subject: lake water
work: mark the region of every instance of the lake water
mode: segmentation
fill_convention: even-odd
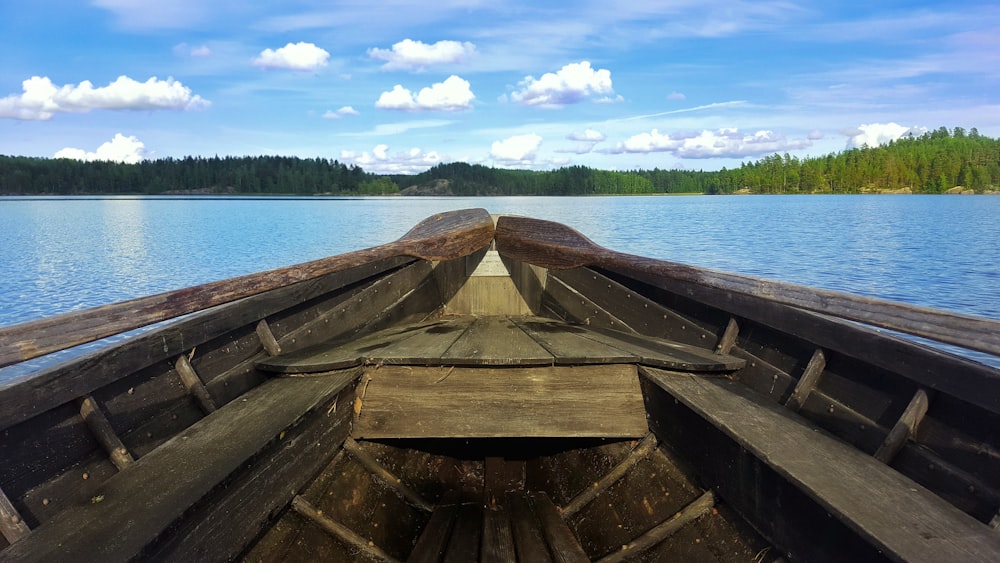
[[[0,198],[0,326],[319,258],[394,240],[426,216],[446,210],[483,206],[492,213],[521,214],[569,224],[600,244],[621,251],[751,275],[874,296],[1000,319],[1000,196],[655,196],[635,197],[359,198],[355,199],[95,198]]]

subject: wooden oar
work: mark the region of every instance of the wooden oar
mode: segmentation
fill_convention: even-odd
[[[600,246],[573,229],[559,223],[514,216],[501,216],[496,226],[496,246],[501,255],[551,269],[568,269],[585,266],[592,266],[650,277],[675,280],[753,296],[771,301],[892,330],[898,331],[969,349],[1000,355],[1000,321],[827,290],[727,273],[616,252]]]
[[[9,365],[50,353],[282,287],[391,257],[408,256],[435,261],[452,259],[470,254],[489,244],[493,240],[494,226],[491,217],[485,209],[471,209],[438,214],[422,221],[398,240],[383,245],[310,262],[117,303],[0,328],[0,367]]]

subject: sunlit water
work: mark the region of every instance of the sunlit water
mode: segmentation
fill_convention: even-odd
[[[601,197],[399,198],[318,199],[0,198],[0,326],[314,259],[395,240],[426,216],[448,210],[482,206],[492,213],[516,214],[554,220],[570,225],[600,244],[621,251],[751,275],[874,296],[1000,319],[1000,196],[681,196],[677,197]]]

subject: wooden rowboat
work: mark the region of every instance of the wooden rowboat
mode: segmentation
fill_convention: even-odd
[[[0,367],[157,323],[144,331],[0,384],[0,561],[244,560],[649,561],[1000,561],[1000,372],[896,332],[1000,356],[1000,322],[629,256],[599,247],[567,226],[467,209],[429,217],[396,242],[331,258],[0,329]]]

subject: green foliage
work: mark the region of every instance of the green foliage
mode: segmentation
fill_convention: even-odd
[[[74,160],[0,156],[0,194],[153,194],[178,193],[262,194],[285,194],[310,195],[330,193],[343,194],[356,194],[361,184],[371,178],[360,167],[343,165],[335,160],[269,156],[261,157],[225,157],[146,160],[135,164],[104,162],[83,162]]]
[[[919,193],[939,193],[958,185],[981,192],[1000,188],[1000,140],[983,136],[975,129],[941,127],[918,137],[906,137],[880,147],[862,147],[820,157],[800,159],[787,154],[771,155],[736,168],[713,171],[666,170],[612,171],[573,166],[550,171],[507,170],[458,162],[438,165],[418,175],[376,176],[334,160],[270,156],[260,157],[169,158],[130,164],[5,156],[0,156],[0,194],[168,194],[172,193],[388,195],[413,187],[444,185],[452,195],[576,195],[678,193],[849,193],[908,190]]]

